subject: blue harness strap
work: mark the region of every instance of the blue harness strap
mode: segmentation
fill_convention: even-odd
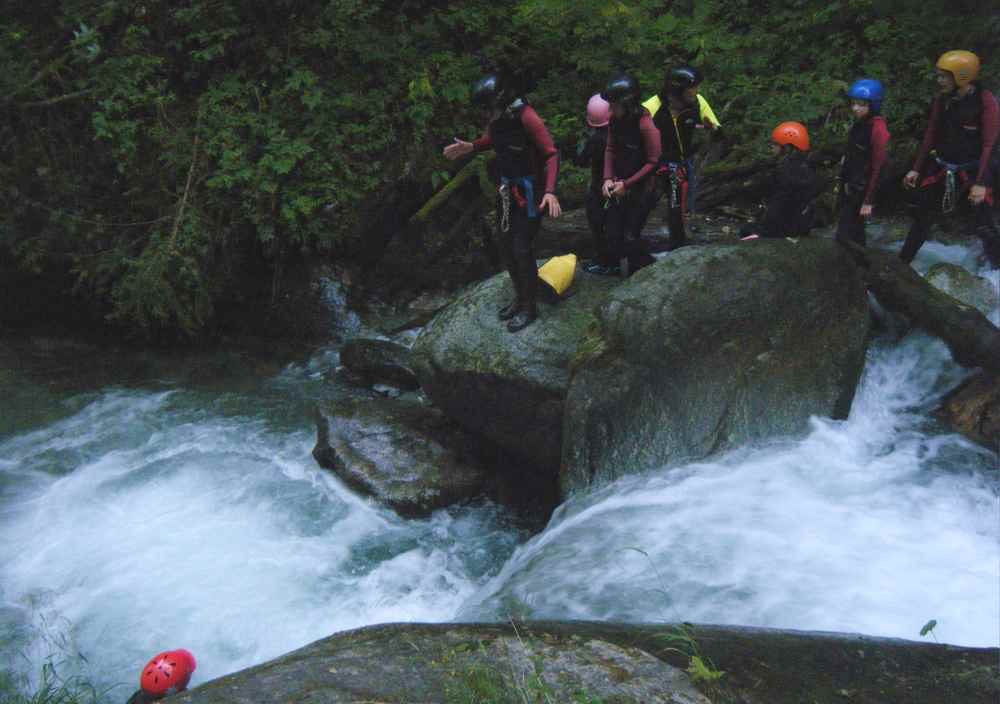
[[[501,187],[509,187],[512,185],[519,187],[521,190],[526,202],[526,211],[528,219],[534,219],[540,216],[535,204],[533,184],[533,179],[530,177],[523,177],[509,178],[502,176],[500,177]]]

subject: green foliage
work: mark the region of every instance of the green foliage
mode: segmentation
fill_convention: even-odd
[[[40,13],[32,4],[11,5],[0,26],[0,254],[28,272],[72,272],[67,285],[96,314],[144,335],[196,336],[219,324],[219,300],[234,299],[246,265],[280,267],[283,260],[306,251],[348,256],[360,246],[368,216],[404,176],[428,193],[444,186],[457,167],[441,160],[434,146],[481,130],[467,104],[469,82],[488,67],[507,67],[529,77],[529,94],[559,145],[575,143],[582,133],[584,102],[616,70],[634,71],[649,95],[657,91],[666,66],[689,59],[705,71],[703,90],[724,123],[730,161],[752,156],[775,123],[790,118],[808,123],[818,148],[838,149],[850,121],[842,91],[857,76],[877,76],[888,86],[886,108],[896,152],[908,151],[921,129],[931,93],[933,59],[945,49],[960,47],[980,51],[988,80],[1000,66],[989,50],[1000,27],[1000,13],[968,0],[909,2],[898,0],[712,0],[665,3],[648,0],[518,0],[509,3],[351,0],[323,3],[198,0],[183,4],[69,0]],[[586,172],[564,164],[563,184],[579,188],[587,179]]]
[[[725,672],[716,668],[713,662],[701,653],[700,647],[691,630],[691,625],[686,623],[674,627],[673,632],[664,636],[663,640],[671,645],[664,650],[671,652],[675,652],[690,658],[687,671],[694,683],[712,684],[722,678]]]
[[[38,684],[31,693],[24,693],[17,686],[9,674],[0,672],[0,700],[9,704],[100,704],[105,701],[108,693],[97,690],[90,682],[78,677],[62,678],[52,663],[46,663],[42,668]]]

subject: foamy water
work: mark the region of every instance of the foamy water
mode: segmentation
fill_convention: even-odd
[[[930,416],[941,396],[967,374],[953,363],[943,343],[914,332],[901,341],[882,340],[874,344],[848,421],[814,418],[808,434],[630,478],[562,505],[546,530],[526,543],[502,510],[489,506],[440,511],[428,520],[406,521],[358,496],[316,465],[310,454],[315,437],[307,406],[330,389],[329,376],[340,360],[332,348],[263,382],[220,391],[177,387],[108,388],[59,400],[47,391],[0,442],[0,667],[36,672],[52,656],[100,686],[123,683],[108,701],[127,698],[146,659],[164,648],[187,647],[199,658],[194,684],[267,660],[337,631],[379,622],[532,617],[696,622],[844,631],[918,639],[921,625],[935,618],[937,639],[961,645],[997,645],[1000,638],[1000,519],[996,455],[942,429]],[[969,250],[928,244],[916,262],[922,270],[942,259],[970,266]],[[30,388],[19,387],[19,400],[34,398]]]

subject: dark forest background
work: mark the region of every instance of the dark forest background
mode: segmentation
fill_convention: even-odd
[[[707,76],[702,89],[725,124],[724,148],[712,169],[736,168],[760,157],[769,130],[780,119],[806,122],[819,149],[836,153],[850,123],[843,92],[856,77],[882,79],[895,159],[907,160],[920,136],[932,92],[934,61],[945,49],[970,49],[981,55],[985,86],[1000,88],[1000,7],[972,0],[791,0],[688,0],[684,1],[530,0],[503,2],[226,0],[167,2],[6,0],[0,27],[0,295],[44,297],[68,319],[141,337],[169,341],[203,339],[225,328],[228,311],[274,299],[285,268],[304,259],[350,260],[367,252],[373,226],[392,208],[404,220],[459,168],[440,158],[440,147],[455,135],[471,136],[480,132],[468,103],[468,83],[494,66],[514,69],[559,145],[574,145],[582,134],[585,101],[617,69],[636,73],[648,95],[657,91],[666,65],[688,59]],[[563,162],[562,189],[579,189],[586,175]],[[7,325],[24,321],[8,309]]]

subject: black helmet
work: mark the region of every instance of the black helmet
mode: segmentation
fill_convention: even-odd
[[[619,74],[610,79],[601,95],[602,98],[610,103],[619,102],[635,102],[639,99],[640,89],[638,81],[628,74]]]
[[[500,105],[506,96],[506,90],[499,77],[495,74],[488,74],[475,82],[472,87],[472,103],[476,106],[485,109],[492,109]]]
[[[703,78],[701,72],[697,69],[689,65],[680,65],[671,69],[668,75],[668,81],[670,92],[676,95],[691,87],[697,86],[701,83]]]

